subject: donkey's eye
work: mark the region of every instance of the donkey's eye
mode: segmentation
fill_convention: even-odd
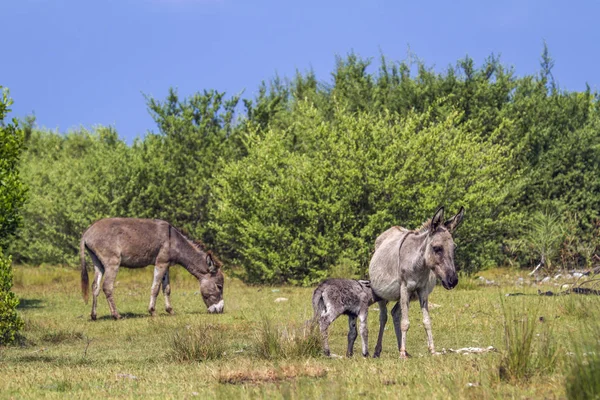
[[[442,253],[443,252],[443,248],[440,246],[434,246],[433,248],[434,252],[438,253]]]

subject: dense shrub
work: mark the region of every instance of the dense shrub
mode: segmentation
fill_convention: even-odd
[[[4,249],[20,222],[20,210],[25,199],[26,190],[18,171],[19,160],[24,148],[24,142],[23,131],[18,128],[16,121],[6,124],[4,119],[12,102],[8,95],[8,91],[0,86],[0,91],[2,95],[0,99],[0,345],[12,342],[17,332],[22,328],[23,322],[15,311],[19,302],[17,297],[10,291],[12,287],[12,273],[11,258],[4,255]]]
[[[130,216],[166,219],[216,249],[229,265],[238,265],[249,282],[285,282],[307,285],[341,269],[353,275],[365,274],[375,237],[393,224],[415,229],[442,204],[450,214],[463,205],[466,209],[464,224],[456,234],[458,267],[469,272],[508,262],[527,267],[539,263],[540,249],[532,241],[539,214],[554,215],[563,228],[546,261],[548,265],[592,266],[600,243],[600,104],[597,93],[560,91],[552,80],[552,62],[546,50],[542,54],[540,74],[518,77],[494,55],[477,68],[469,57],[439,73],[421,63],[392,63],[382,58],[377,72],[370,72],[370,62],[354,54],[338,58],[330,83],[318,81],[313,72],[261,84],[255,99],[227,98],[218,91],[207,91],[182,99],[172,90],[164,101],[148,98],[148,107],[159,129],[128,146],[109,127],[75,131],[66,135],[34,129],[28,134],[28,148],[22,167],[23,177],[33,190],[24,211],[25,224],[10,252],[16,262],[75,264],[79,239],[85,226],[104,216]],[[246,112],[236,115],[240,99]],[[539,237],[538,244],[549,238]]]

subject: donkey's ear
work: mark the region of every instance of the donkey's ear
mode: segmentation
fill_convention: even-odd
[[[431,223],[430,234],[432,234],[436,231],[438,227],[440,227],[443,221],[444,207],[442,206],[437,210],[432,219]]]
[[[211,274],[215,274],[217,272],[218,268],[213,259],[210,253],[206,255],[206,261],[208,268],[208,269]]]
[[[464,207],[461,206],[461,207],[458,213],[450,219],[445,222],[444,224],[445,226],[451,233],[455,231],[462,221],[464,216]]]

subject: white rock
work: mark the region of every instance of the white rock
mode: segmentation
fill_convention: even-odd
[[[275,301],[276,303],[281,302],[288,301],[288,299],[283,297],[278,297],[280,298],[276,298]]]

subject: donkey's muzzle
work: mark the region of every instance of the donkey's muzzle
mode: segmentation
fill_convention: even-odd
[[[445,289],[450,290],[454,288],[458,283],[458,278],[454,273],[452,276],[448,276],[447,278],[442,280],[442,285]]]
[[[208,312],[211,313],[223,313],[224,303],[224,301],[222,300],[217,303],[212,305],[208,308]]]

